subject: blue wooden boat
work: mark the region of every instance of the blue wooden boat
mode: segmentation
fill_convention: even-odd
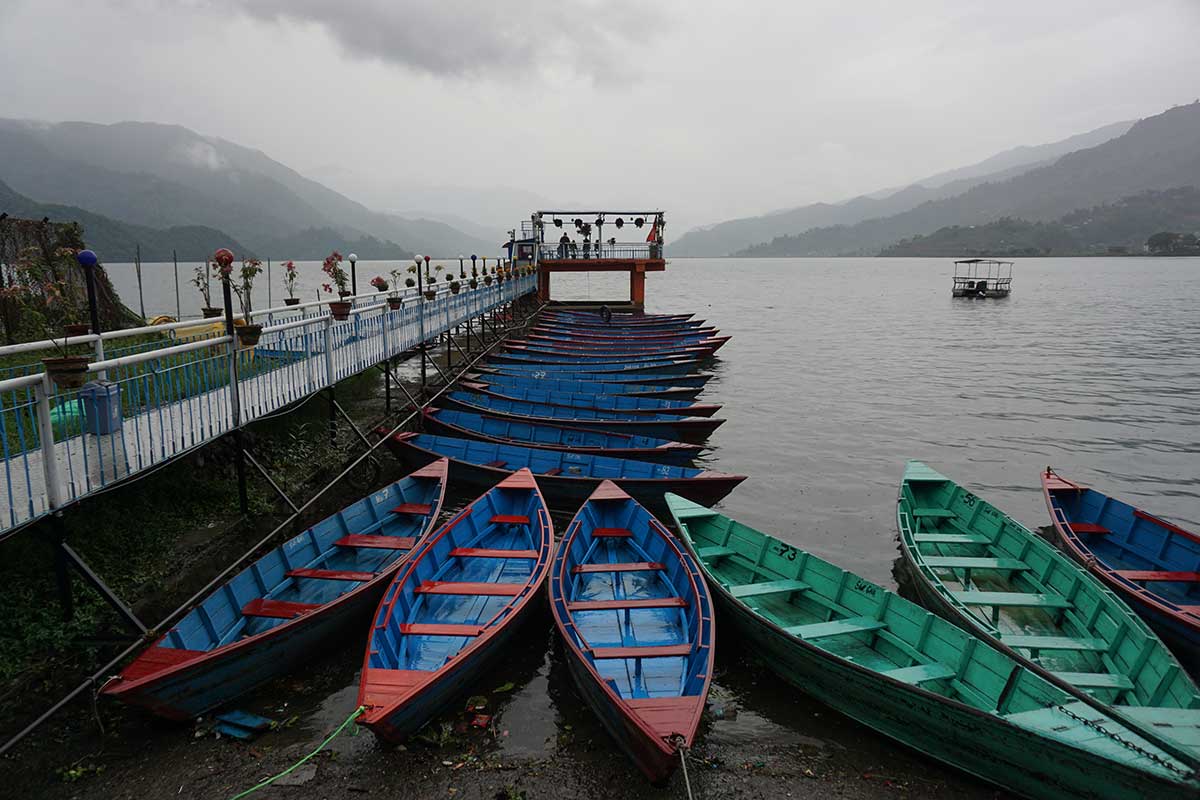
[[[466,375],[464,380],[495,388],[501,392],[504,387],[523,388],[539,388],[549,391],[554,391],[609,395],[621,395],[633,397],[648,397],[685,400],[694,399],[701,393],[703,387],[669,386],[658,386],[650,384],[628,384],[608,383],[597,381],[544,378],[484,373],[480,372]]]
[[[492,354],[488,360],[494,363],[508,363],[540,365],[548,365],[555,368],[568,369],[581,368],[587,370],[603,368],[630,370],[641,368],[645,369],[653,365],[669,363],[673,365],[686,364],[691,369],[697,368],[704,357],[697,355],[670,355],[639,357],[635,356],[612,356],[605,358],[595,358],[502,352]]]
[[[443,396],[439,401],[444,405],[475,413],[502,417],[522,422],[538,422],[552,424],[561,424],[698,444],[704,443],[714,430],[724,423],[723,419],[688,417],[671,414],[647,414],[565,407],[515,400],[508,400],[479,393],[455,391]]]
[[[680,465],[687,465],[704,450],[703,446],[641,436],[607,432],[570,426],[520,422],[504,418],[450,409],[427,408],[422,411],[424,431],[441,435],[552,450],[559,450]]]
[[[502,368],[509,373],[526,372],[561,373],[565,375],[590,376],[595,375],[636,375],[640,373],[659,373],[669,375],[686,375],[695,371],[698,367],[698,360],[689,358],[668,358],[630,363],[607,364],[559,363],[548,364],[526,359],[518,359],[506,361],[496,361],[493,357],[488,363],[497,368]]]
[[[509,475],[436,531],[415,550],[388,588],[375,614],[361,673],[358,702],[366,711],[356,720],[388,742],[401,742],[474,686],[486,673],[490,660],[501,652],[536,599],[550,568],[554,531],[547,507],[530,472],[523,469]]]
[[[578,392],[562,392],[533,387],[526,388],[506,387],[491,389],[485,384],[462,380],[459,385],[468,390],[505,400],[516,400],[572,408],[582,408],[607,411],[617,411],[635,414],[673,414],[681,416],[711,417],[722,407],[717,404],[703,404],[677,400],[634,397]]]
[[[534,473],[547,501],[556,509],[574,511],[605,480],[612,480],[641,503],[655,509],[663,509],[663,492],[674,492],[706,506],[714,504],[735,488],[745,477],[700,469],[625,459],[523,447],[424,434],[398,433],[387,442],[391,450],[404,464],[418,465],[443,457],[451,459],[450,474],[454,480],[478,486],[487,486],[517,470],[527,467]]]
[[[438,459],[396,482],[346,507],[261,557],[202,602],[100,689],[102,694],[176,720],[189,720],[232,700],[260,684],[310,660],[365,621],[408,554],[432,528],[441,510],[447,480],[448,460]]]
[[[1200,536],[1100,492],[1063,478],[1049,468],[1042,475],[1043,491],[1060,547],[1124,600],[1151,625],[1193,671],[1200,671]]]
[[[585,381],[615,385],[660,386],[703,389],[712,376],[704,374],[677,374],[642,372],[632,375],[625,375],[613,372],[603,373],[598,372],[576,373],[561,371],[546,372],[517,365],[484,365],[475,368],[479,374],[494,375],[520,378],[531,381],[552,380],[564,380]]]
[[[605,321],[598,313],[551,310],[545,310],[539,315],[540,319],[561,321],[572,324],[617,328],[630,327],[650,327],[703,324],[704,320],[694,320],[694,314],[664,314],[660,315],[648,314],[630,314],[614,313],[609,321]]]
[[[595,363],[676,357],[706,359],[712,357],[716,349],[716,345],[696,343],[686,343],[649,348],[631,349],[623,349],[607,347],[562,347],[521,340],[513,340],[502,345],[502,355],[510,355],[514,354],[543,357],[547,360],[560,362],[566,360],[585,359],[590,363]]]
[[[711,600],[698,565],[676,539],[644,508],[612,482],[604,480],[575,515],[558,549],[549,580],[550,609],[567,650],[567,666],[581,694],[621,748],[653,783],[663,783],[679,764],[679,750],[692,747],[704,708],[713,670],[715,626]]]
[[[528,335],[546,336],[583,343],[605,343],[617,341],[634,345],[642,345],[671,343],[715,337],[721,332],[715,327],[694,328],[683,331],[652,331],[640,332],[628,329],[622,330],[592,330],[575,327],[538,324],[528,329]]]
[[[522,341],[527,344],[564,349],[608,349],[618,351],[632,351],[660,349],[664,347],[691,346],[702,346],[717,349],[733,337],[719,336],[707,333],[682,337],[669,337],[658,339],[631,338],[623,336],[605,337],[592,337],[574,336],[564,333],[540,333],[532,330]]]

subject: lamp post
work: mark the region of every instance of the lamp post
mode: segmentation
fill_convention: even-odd
[[[359,257],[354,253],[350,253],[347,257],[350,263],[351,267],[352,294],[357,296],[356,267],[356,263]]]
[[[459,276],[461,280],[466,278],[464,264],[465,258],[461,253],[458,257],[460,269]]]
[[[101,362],[104,358],[103,342],[100,336],[101,332],[96,294],[94,269],[98,262],[98,257],[92,250],[86,249],[79,252],[76,257],[79,264],[84,271],[91,328],[91,332],[98,337],[95,342],[96,360]],[[106,377],[103,373],[98,377],[102,379]]]

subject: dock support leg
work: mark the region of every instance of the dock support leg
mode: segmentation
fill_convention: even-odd
[[[240,511],[243,516],[249,516],[249,509],[246,474],[245,454],[242,429],[234,430],[234,440],[236,448],[235,465]]]
[[[335,387],[331,385],[326,391],[326,395],[329,407],[329,423],[328,423],[330,439],[331,443],[336,443],[337,439],[337,427],[336,400]]]
[[[73,595],[68,561],[61,546],[65,541],[65,531],[60,512],[52,517],[51,523],[52,533],[51,544],[56,582],[63,621],[68,623],[73,619],[74,613]]]
[[[384,359],[385,389],[385,411],[391,413],[391,358]]]

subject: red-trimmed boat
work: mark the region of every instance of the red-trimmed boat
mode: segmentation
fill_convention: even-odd
[[[1200,669],[1200,536],[1121,501],[1056,474],[1049,466],[1040,478],[1059,546],[1123,599],[1151,625],[1193,671]]]
[[[611,481],[603,481],[577,513],[557,551],[549,583],[551,612],[566,647],[569,670],[581,694],[619,745],[652,783],[664,783],[678,766],[680,750],[692,747],[705,704],[713,669],[715,626],[711,600],[700,568],[675,538],[647,511]]]
[[[433,461],[404,478],[348,506],[271,551],[216,590],[100,689],[102,694],[176,720],[192,719],[228,702],[268,680],[308,662],[347,632],[359,630],[409,553],[426,537],[440,514],[447,481],[448,459]]]
[[[501,653],[538,595],[550,569],[554,531],[547,508],[531,472],[522,469],[504,479],[435,532],[415,550],[389,587],[377,610],[364,659],[357,703],[366,710],[357,720],[387,742],[401,742],[472,687],[484,673],[491,659]]]

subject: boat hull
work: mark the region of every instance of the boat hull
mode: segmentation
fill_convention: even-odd
[[[868,727],[932,758],[1030,798],[1125,799],[1136,797],[1185,798],[1194,791],[1174,783],[1150,778],[1145,774],[1057,743],[991,715],[952,703],[931,692],[884,679],[864,669],[858,669],[824,653],[816,646],[797,642],[782,631],[766,624],[731,597],[719,584],[709,581],[723,624],[731,622],[773,672],[796,688]]]

